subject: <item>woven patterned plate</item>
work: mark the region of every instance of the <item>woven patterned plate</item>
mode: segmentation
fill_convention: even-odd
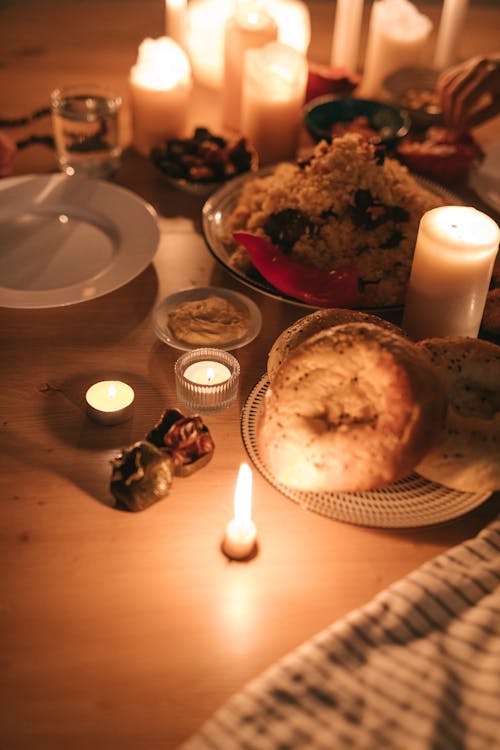
[[[327,493],[300,491],[289,488],[278,482],[263,462],[259,454],[256,438],[256,427],[263,398],[269,386],[268,376],[264,375],[254,387],[246,400],[241,417],[241,434],[247,453],[257,469],[271,485],[302,507],[336,520],[374,527],[391,528],[408,528],[430,525],[451,520],[477,507],[490,496],[491,492],[471,493],[457,491],[427,480],[415,473],[383,489],[364,492],[338,493]]]

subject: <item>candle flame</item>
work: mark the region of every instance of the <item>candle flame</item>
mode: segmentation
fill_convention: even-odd
[[[248,464],[242,462],[239,471],[234,496],[234,518],[239,528],[244,529],[251,523],[252,498],[252,472]]]
[[[108,398],[113,399],[117,398],[116,397],[116,388],[114,384],[115,383],[110,383],[108,387],[107,392]]]
[[[209,384],[214,380],[215,373],[213,368],[209,367],[206,372],[206,379]]]

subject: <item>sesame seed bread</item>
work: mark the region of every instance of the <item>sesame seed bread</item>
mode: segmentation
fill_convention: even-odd
[[[376,489],[408,475],[430,447],[440,430],[445,411],[444,389],[441,380],[422,351],[407,339],[369,323],[348,323],[320,331],[293,349],[277,372],[265,396],[257,427],[257,443],[262,460],[278,481],[295,489],[315,491],[348,491]]]
[[[359,311],[340,308],[327,308],[318,310],[297,320],[280,334],[269,351],[267,362],[267,372],[270,380],[272,381],[277,371],[290,352],[297,346],[312,335],[320,331],[333,326],[353,322],[361,322],[374,324],[400,335],[405,335],[402,329],[391,323],[377,316]]]
[[[416,470],[424,477],[461,491],[492,491],[500,489],[500,347],[490,342],[478,339],[456,337],[448,339],[433,338],[420,341],[417,345],[427,354],[432,365],[443,376],[448,398],[448,407],[445,424],[438,441],[419,464]]]

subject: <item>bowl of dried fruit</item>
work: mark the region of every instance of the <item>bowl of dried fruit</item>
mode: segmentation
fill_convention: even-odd
[[[408,133],[410,125],[410,120],[406,112],[388,104],[373,100],[354,98],[337,98],[333,96],[325,96],[312,100],[305,108],[304,120],[308,132],[316,142],[324,139],[330,142],[332,138],[339,137],[351,132],[358,133],[376,145],[391,145],[395,143]]]
[[[245,172],[257,170],[258,166],[257,154],[244,136],[227,137],[211,133],[207,128],[197,126],[192,137],[168,139],[163,145],[152,150],[151,160],[156,168],[171,185],[195,195],[207,196],[219,188],[229,180]]]

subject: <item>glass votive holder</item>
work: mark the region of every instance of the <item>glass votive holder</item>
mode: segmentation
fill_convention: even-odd
[[[226,351],[215,348],[199,348],[185,353],[175,363],[175,373],[177,394],[179,399],[192,411],[218,411],[228,408],[235,400],[238,392],[240,369],[239,361]]]

